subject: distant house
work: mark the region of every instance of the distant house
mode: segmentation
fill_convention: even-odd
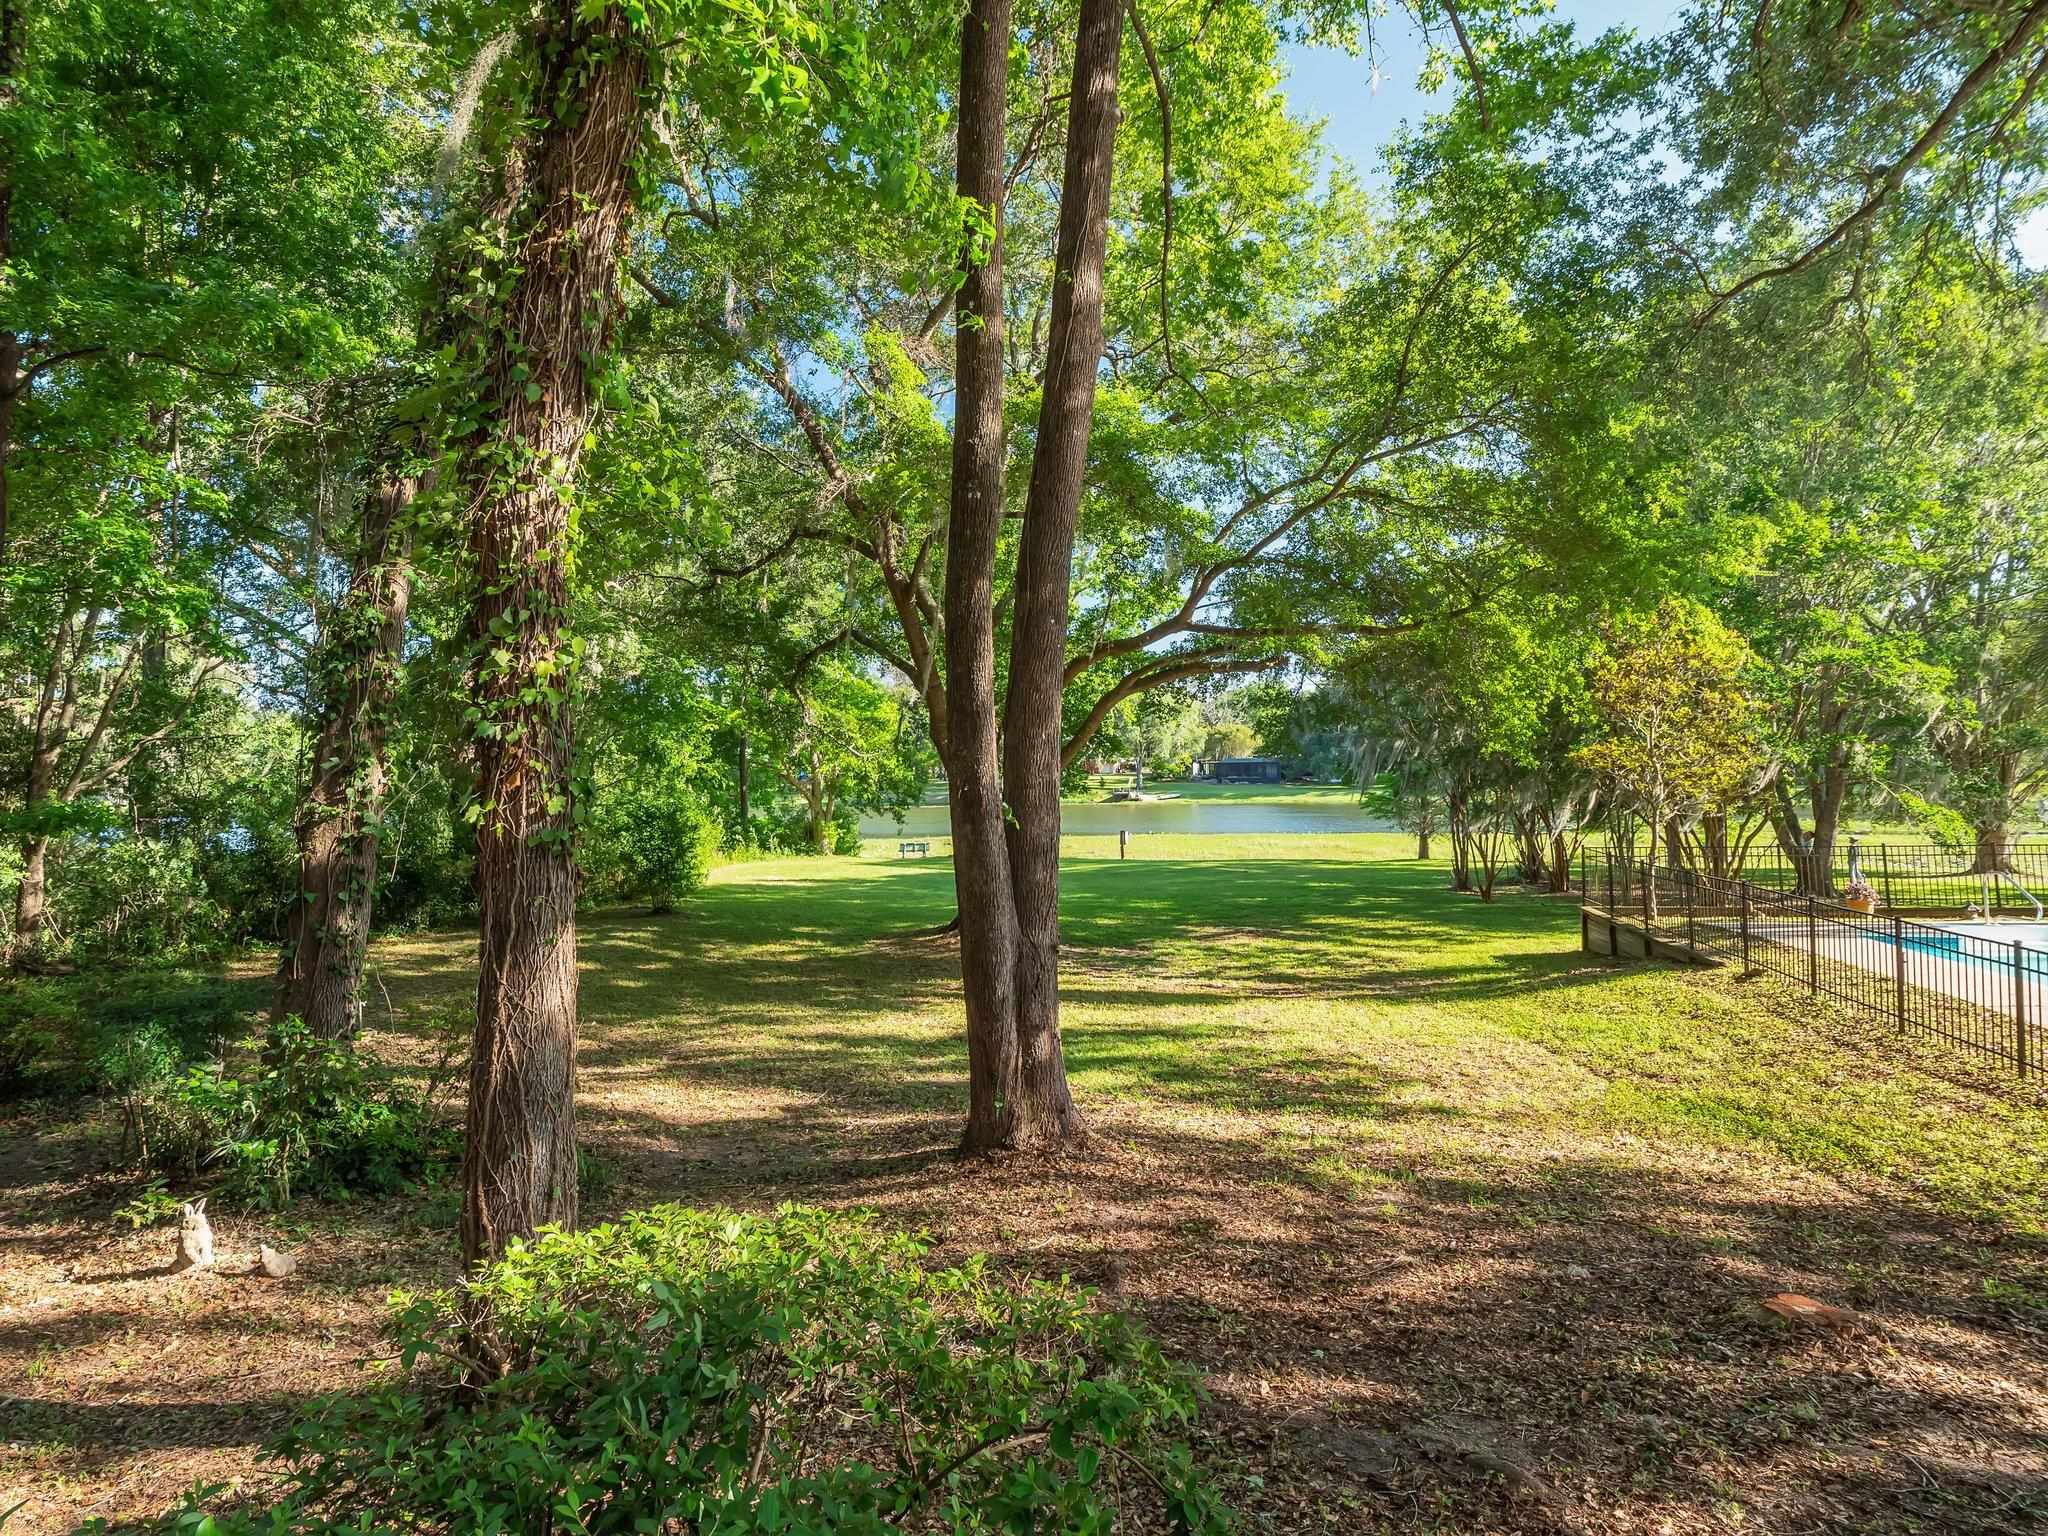
[[[1207,773],[1199,775],[1220,783],[1227,782],[1275,783],[1283,782],[1289,775],[1291,764],[1284,759],[1270,757],[1219,758],[1206,764]]]

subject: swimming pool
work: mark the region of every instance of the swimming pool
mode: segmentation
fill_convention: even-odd
[[[2011,922],[1963,922],[1932,924],[1915,923],[1905,928],[1899,942],[1905,950],[1948,959],[2010,967],[2013,962],[2012,945],[2024,944],[2030,952],[2026,961],[2029,972],[2048,969],[2048,924]],[[1889,947],[1895,942],[1891,932],[1883,928],[1862,929],[1868,937]]]
[[[1952,923],[1946,922],[1933,925],[1944,933],[1963,938],[1979,939],[2004,946],[2017,941],[2035,949],[2048,949],[2048,923],[2004,922],[1972,922]]]

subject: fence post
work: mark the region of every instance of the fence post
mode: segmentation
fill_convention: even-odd
[[[1642,912],[1645,944],[1645,958],[1651,958],[1652,932],[1652,881],[1654,877],[1654,864],[1646,859],[1640,873],[1640,903]]]
[[[1818,994],[1818,955],[1817,932],[1818,902],[1814,896],[1808,895],[1808,913],[1809,962],[1808,975],[1810,993]]]
[[[1889,865],[1889,845],[1877,845],[1880,859],[1880,877],[1883,903],[1889,909],[1893,904]]]
[[[1895,913],[1891,919],[1893,944],[1895,956],[1895,1010],[1900,1033],[1904,1034],[1906,1023],[1906,970],[1903,920]]]
[[[1750,975],[1753,970],[1751,959],[1751,907],[1749,883],[1745,880],[1738,883],[1739,895],[1741,952],[1744,976]]]
[[[1692,960],[1697,961],[1698,957],[1695,920],[1697,883],[1697,876],[1685,883],[1686,938],[1689,956]]]
[[[1611,847],[1604,858],[1605,882],[1605,907],[1611,918],[1614,912],[1614,856]]]
[[[2020,941],[2013,941],[2012,948],[2015,982],[2016,1057],[2019,1076],[2023,1078],[2028,1075],[2028,1003],[2025,956],[2025,947]]]

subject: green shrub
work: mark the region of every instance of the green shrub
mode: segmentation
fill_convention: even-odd
[[[207,854],[186,845],[126,835],[94,840],[77,840],[53,850],[52,906],[60,931],[67,935],[69,952],[84,962],[102,962],[135,956],[202,959],[229,953],[237,939],[237,916],[209,891],[204,872]]]
[[[251,997],[249,989],[213,976],[166,970],[101,976],[89,1009],[102,1042],[152,1025],[164,1031],[184,1060],[220,1055],[250,1027]]]
[[[170,1192],[162,1178],[151,1180],[114,1212],[114,1222],[125,1224],[133,1231],[175,1223],[181,1214],[182,1202]]]
[[[840,802],[823,829],[823,847],[815,843],[807,810],[800,800],[790,800],[770,807],[756,817],[764,848],[787,854],[819,853],[857,856],[861,849],[860,810],[850,803]]]
[[[180,1094],[180,1085],[192,1067],[168,1027],[150,1023],[125,1033],[109,1035],[91,1066],[91,1076],[99,1092],[119,1110],[122,1132],[121,1153],[146,1167],[178,1168],[189,1172],[203,1156],[209,1143],[209,1125]]]
[[[437,841],[424,850],[407,846],[398,851],[396,866],[379,886],[372,911],[378,930],[396,932],[474,925],[479,910],[475,882],[474,837],[467,842],[450,845]]]
[[[156,1122],[155,1145],[143,1159],[151,1166],[192,1176],[211,1171],[224,1176],[220,1194],[279,1209],[299,1194],[330,1198],[389,1193],[445,1170],[455,1158],[453,1127],[437,1121],[423,1095],[374,1076],[358,1052],[344,1043],[319,1040],[294,1016],[272,1026],[254,1074],[234,1077],[220,1061],[187,1068],[169,1079],[154,1079],[140,1113]]]
[[[405,1374],[384,1390],[317,1401],[270,1451],[288,1473],[285,1496],[259,1513],[217,1516],[223,1534],[429,1529],[545,1532],[872,1533],[895,1531],[1098,1533],[1133,1527],[1219,1533],[1228,1525],[1182,1440],[1196,1416],[1195,1388],[1129,1318],[1095,1311],[1071,1284],[1000,1285],[978,1259],[956,1269],[925,1270],[919,1242],[880,1230],[871,1218],[786,1207],[772,1218],[662,1207],[578,1234],[550,1233],[512,1252],[463,1292],[398,1302],[393,1331]],[[478,1348],[493,1355],[492,1371],[471,1367]],[[196,1506],[172,1518],[196,1524]]]
[[[121,1091],[134,1083],[132,1053],[168,1043],[181,1065],[223,1052],[249,1027],[250,993],[248,987],[174,968],[146,968],[122,971],[101,968],[72,976],[18,978],[0,983],[0,1094],[31,1089],[56,1094]],[[142,1043],[137,1037],[154,1030],[152,1041]]]
[[[616,1169],[609,1159],[585,1146],[579,1145],[576,1150],[579,1201],[588,1201],[601,1197],[612,1189],[616,1181]]]
[[[721,826],[689,793],[665,789],[657,791],[622,785],[607,789],[594,815],[585,858],[592,894],[645,902],[653,913],[667,913],[702,886],[719,849]]]
[[[66,981],[40,978],[20,978],[0,984],[0,1094],[11,1096],[41,1086],[48,1086],[69,1052],[75,1048],[85,1029],[79,989]]]

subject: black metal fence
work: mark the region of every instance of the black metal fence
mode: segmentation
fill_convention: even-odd
[[[1921,911],[1963,911],[1975,905],[1993,914],[2034,912],[2032,897],[2048,891],[2048,842],[2013,842],[1979,856],[1926,844],[1905,844],[1849,838],[1838,841],[1825,859],[1810,854],[1789,856],[1775,843],[1750,850],[1739,875],[1752,884],[1778,890],[1809,893],[1825,899],[1845,889],[1854,874],[1875,888],[1885,908]]]
[[[2048,927],[1980,920],[1937,925],[1908,919],[1895,912],[1867,911],[1747,880],[1720,879],[1682,867],[1598,855],[1581,862],[1577,892],[1587,906],[1641,931],[1666,951],[1738,963],[1746,973],[1767,972],[1793,981],[1810,992],[1916,1032],[2011,1062],[2022,1076],[2041,1070],[2048,1041]]]

